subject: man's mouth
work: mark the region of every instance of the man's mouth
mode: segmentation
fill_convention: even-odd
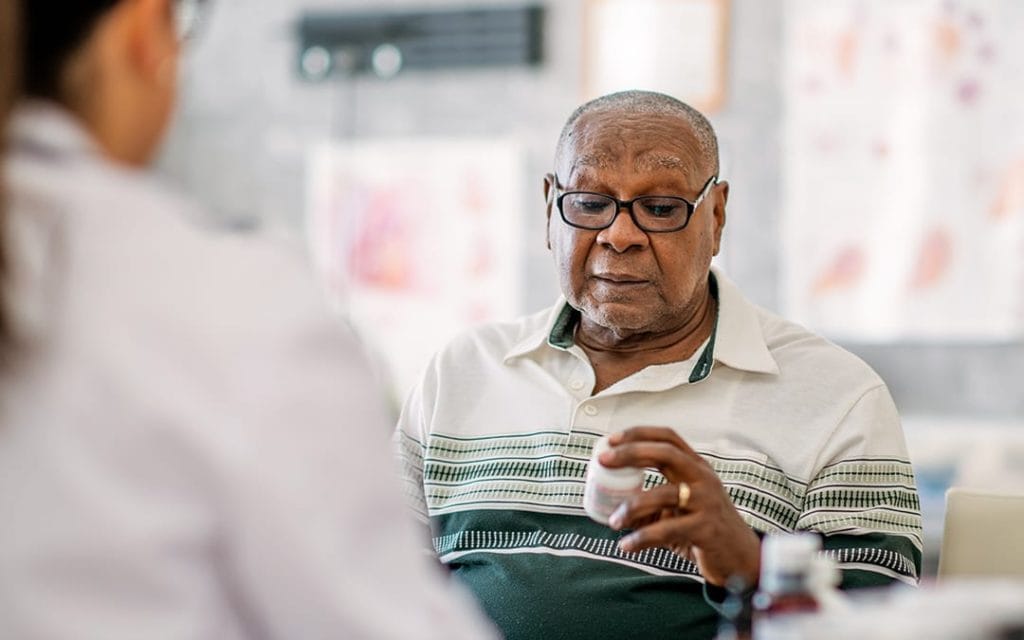
[[[632,285],[647,284],[649,281],[645,278],[636,275],[615,273],[601,273],[594,276],[596,279],[619,285]]]

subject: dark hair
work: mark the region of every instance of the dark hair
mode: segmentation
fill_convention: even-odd
[[[28,96],[60,100],[60,85],[62,72],[71,55],[83,44],[103,14],[121,0],[26,0],[22,7],[22,36],[24,40],[22,71],[24,93]]]
[[[18,62],[19,53],[18,0],[0,0],[0,151],[5,151],[6,131],[7,120],[16,98],[18,91],[20,66]],[[9,263],[6,241],[6,193],[0,180],[0,364],[6,363],[13,341],[13,332],[7,298]]]
[[[18,62],[19,52],[19,4],[17,0],[6,0],[0,4],[0,131],[5,127],[7,118],[17,95],[18,77],[20,69]]]

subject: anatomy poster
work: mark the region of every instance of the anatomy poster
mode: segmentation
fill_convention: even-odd
[[[341,303],[357,329],[383,359],[396,397],[402,398],[414,384],[432,355],[457,333],[476,323],[513,317],[519,310],[523,169],[523,156],[518,146],[512,142],[424,139],[343,143],[322,146],[311,155],[307,226],[314,260],[333,298]]]
[[[1008,340],[1024,335],[1024,35],[1024,2],[1005,0],[789,0],[786,19],[783,232],[783,294],[789,315],[830,336],[855,340]]]

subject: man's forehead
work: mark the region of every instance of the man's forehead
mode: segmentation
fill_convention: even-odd
[[[630,171],[636,173],[647,173],[659,171],[673,171],[695,179],[697,175],[703,173],[702,162],[698,147],[694,143],[688,148],[681,143],[668,148],[660,144],[650,145],[629,144],[604,146],[598,145],[588,145],[578,149],[579,145],[570,144],[560,161],[559,174],[570,180],[609,171]]]
[[[585,114],[577,121],[563,151],[560,164],[570,175],[593,170],[599,171],[627,166],[636,171],[650,171],[662,169],[687,171],[696,169],[702,162],[701,149],[689,123],[674,117],[650,115],[641,117],[612,113]]]

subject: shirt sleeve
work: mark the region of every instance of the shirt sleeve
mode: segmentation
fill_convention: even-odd
[[[394,435],[396,454],[398,458],[404,494],[408,505],[415,515],[417,520],[426,525],[428,521],[428,511],[424,488],[424,480],[423,463],[428,427],[424,404],[426,379],[414,388],[404,405]]]
[[[898,581],[914,584],[919,580],[922,554],[922,534],[919,498],[896,408],[886,387],[880,384],[865,392],[840,422],[821,455],[818,470],[808,485],[801,514],[795,529],[822,532],[824,552],[835,560],[843,572],[843,588],[880,585]]]

